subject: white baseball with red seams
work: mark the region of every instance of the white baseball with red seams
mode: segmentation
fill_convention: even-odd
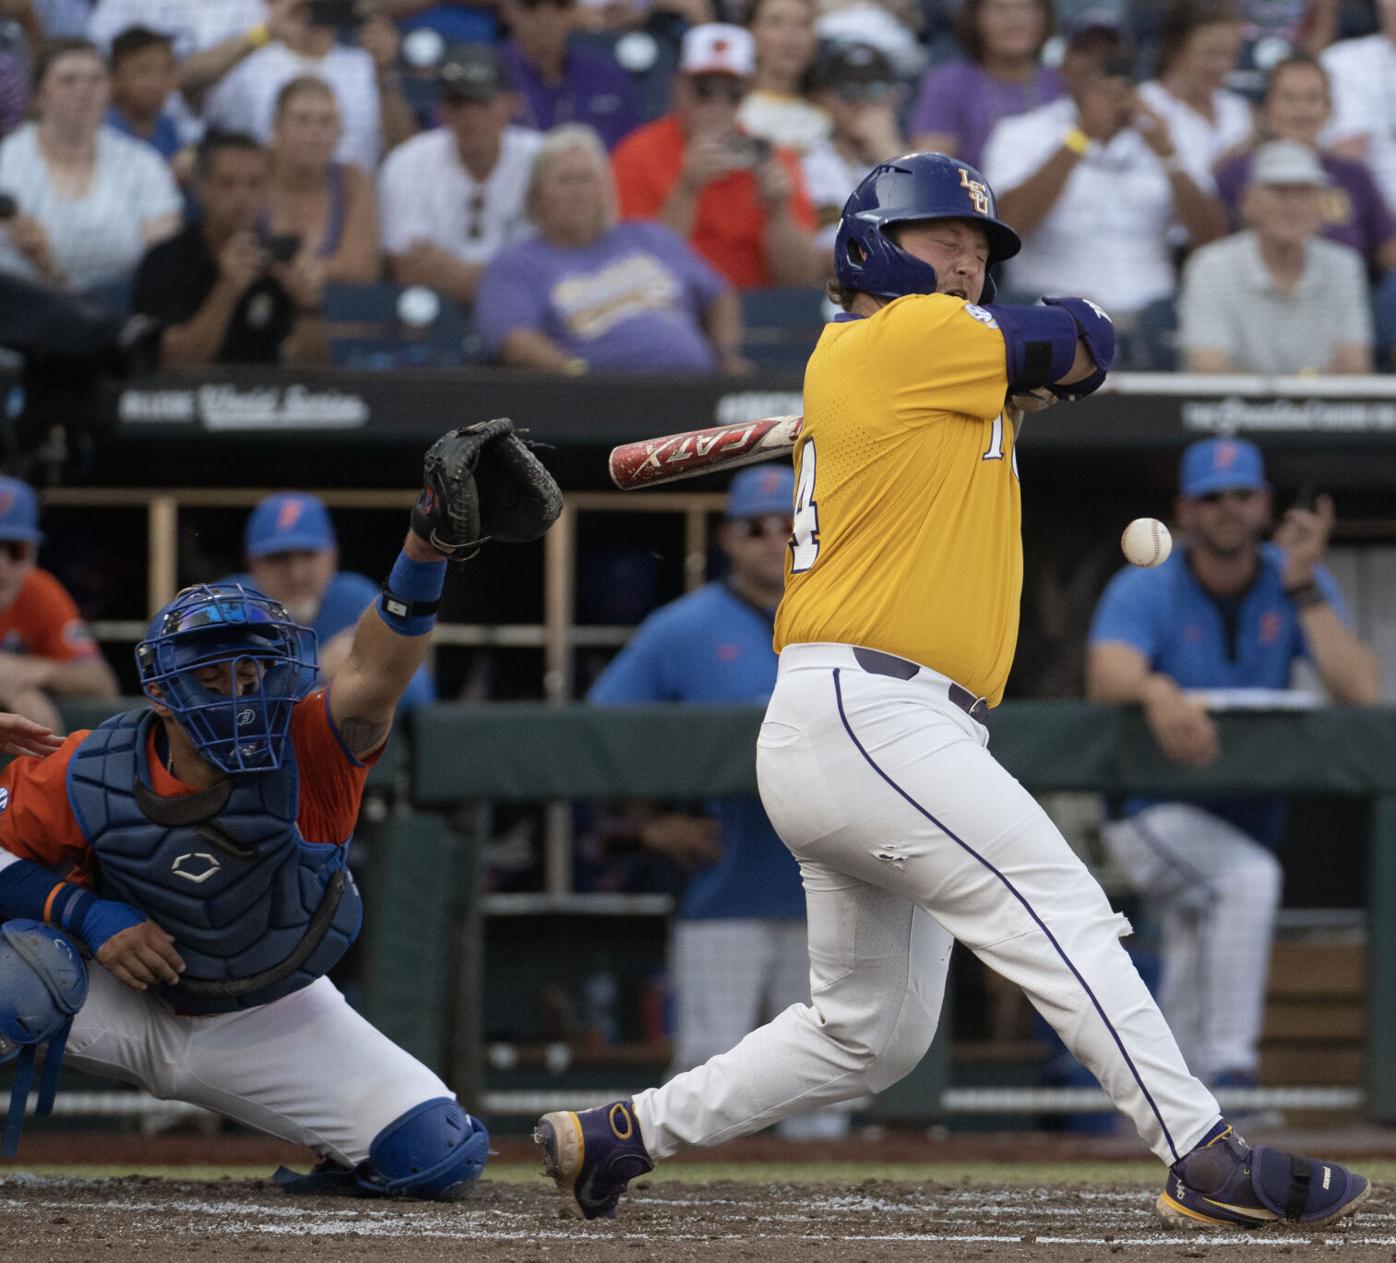
[[[1121,546],[1125,557],[1133,565],[1145,568],[1155,567],[1165,562],[1171,553],[1172,543],[1171,535],[1165,524],[1155,518],[1140,518],[1129,522],[1121,537]]]

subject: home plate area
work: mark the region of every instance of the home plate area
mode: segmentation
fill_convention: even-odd
[[[0,1178],[0,1261],[22,1263],[141,1259],[196,1263],[269,1254],[324,1263],[331,1260],[573,1261],[759,1259],[766,1263],[871,1263],[884,1260],[1086,1261],[1211,1259],[1220,1262],[1322,1258],[1347,1263],[1391,1263],[1396,1257],[1396,1206],[1388,1189],[1379,1188],[1349,1228],[1313,1230],[1273,1227],[1260,1232],[1167,1232],[1151,1215],[1152,1193],[1137,1186],[975,1187],[871,1181],[858,1185],[639,1181],[615,1222],[584,1223],[565,1218],[549,1183],[482,1181],[468,1201],[447,1205],[321,1197],[291,1199],[266,1180],[179,1181],[142,1177],[94,1180],[14,1174]]]

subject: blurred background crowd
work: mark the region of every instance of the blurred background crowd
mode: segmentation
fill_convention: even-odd
[[[753,366],[743,320],[818,323],[840,204],[871,166],[908,149],[940,149],[981,168],[1026,246],[998,280],[1010,301],[1079,292],[1106,306],[1121,327],[1124,368],[1281,373],[1362,372],[1385,366],[1393,337],[1396,170],[1396,0],[342,0],[0,0],[0,273],[158,320],[165,365],[491,363],[571,375],[595,370],[748,373]],[[391,285],[399,321],[439,331],[409,352],[335,335],[365,309],[354,293]]]

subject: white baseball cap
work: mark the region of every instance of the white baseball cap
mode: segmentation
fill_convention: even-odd
[[[750,79],[755,73],[755,48],[752,36],[745,28],[725,23],[707,23],[691,27],[683,36],[678,71],[687,74],[728,74],[744,79]]]
[[[1278,140],[1265,143],[1256,150],[1253,161],[1251,179],[1252,184],[1327,187],[1331,182],[1315,154],[1306,146],[1294,141]]]

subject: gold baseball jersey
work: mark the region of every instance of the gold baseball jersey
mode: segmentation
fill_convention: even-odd
[[[784,594],[775,623],[774,648],[805,642],[845,642],[893,653],[937,670],[995,705],[1000,701],[1015,651],[1022,579],[1021,512],[1013,427],[1002,414],[1008,387],[1004,340],[990,312],[949,295],[913,295],[896,299],[868,318],[842,318],[827,326],[807,366],[804,387],[804,425],[794,453],[797,481],[794,528]]]

